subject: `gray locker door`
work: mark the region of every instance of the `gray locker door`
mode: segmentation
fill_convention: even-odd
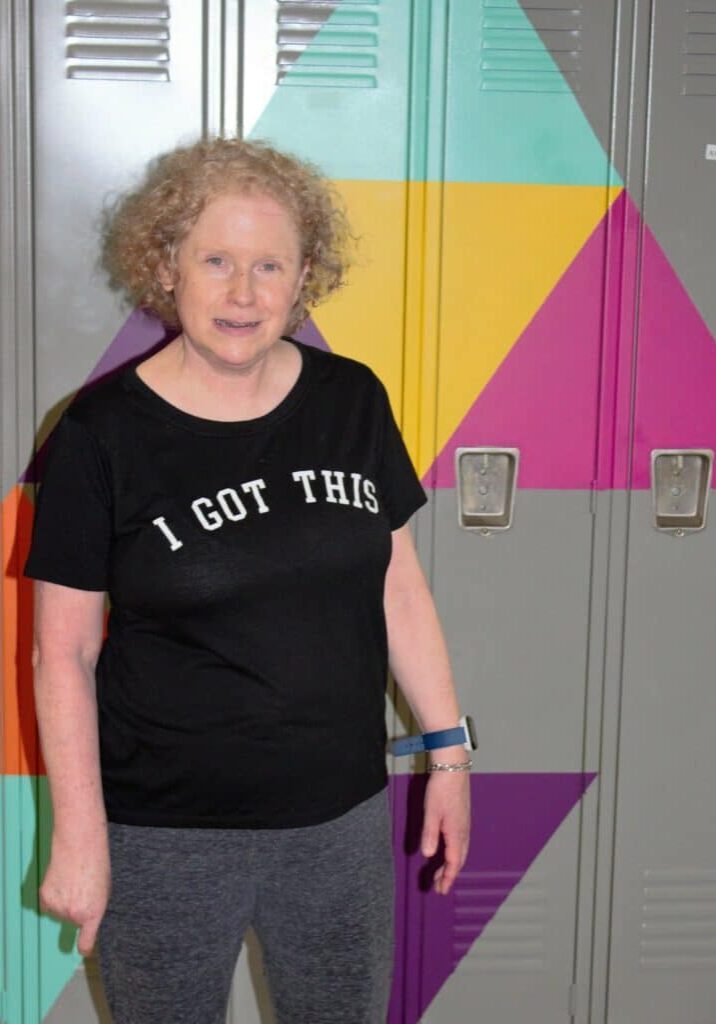
[[[128,313],[112,300],[97,269],[98,217],[106,198],[141,172],[149,159],[181,141],[197,139],[204,127],[203,58],[203,13],[201,4],[171,4],[67,3],[50,0],[35,10],[34,67],[35,166],[34,171],[36,270],[36,402],[41,414],[69,395],[84,381]]]
[[[216,39],[222,4],[99,0],[83,3],[44,0],[32,6],[32,62],[31,76],[33,150],[31,219],[34,237],[34,281],[30,308],[21,311],[34,326],[34,404],[21,410],[23,417],[35,418],[31,430],[42,440],[56,420],[59,410],[91,373],[129,313],[108,290],[98,269],[98,222],[104,199],[138,175],[151,157],[185,139],[194,139],[220,119],[221,61],[206,62],[205,33],[210,28]],[[34,1024],[43,1018],[63,1024],[86,1024],[103,1018],[102,997],[97,985],[95,960],[82,961],[70,948],[71,930],[44,917],[37,921],[37,951],[25,950],[23,988],[34,996],[34,1007],[26,1000],[23,1012],[13,1004],[13,1024]],[[42,779],[35,791],[38,795],[36,844],[47,852],[50,818],[47,790]],[[15,7],[30,14],[30,4],[15,3]],[[31,347],[31,335],[19,343]]]
[[[716,448],[714,400],[716,385],[716,302],[713,279],[716,256],[716,162],[716,34],[716,4],[711,0],[656,0],[638,10],[639,48],[650,54],[648,103],[635,114],[648,113],[642,218],[637,237],[640,272],[635,293],[637,318],[626,586],[616,802],[607,1015],[610,1024],[709,1024],[716,1019],[716,813],[714,809],[716,694],[714,683],[714,608],[716,604],[716,526],[712,512],[706,530],[681,537],[655,530],[649,484],[651,450]],[[679,504],[680,476],[675,473],[671,496]],[[641,185],[633,182],[637,203]]]
[[[443,106],[445,147],[440,215],[440,264],[435,302],[440,314],[434,388],[436,460],[428,476],[435,491],[417,529],[447,635],[462,705],[476,716],[480,741],[473,781],[474,821],[472,853],[449,905],[425,904],[422,944],[415,943],[416,961],[424,972],[425,1024],[456,1024],[463,1021],[566,1024],[576,1008],[575,967],[580,926],[578,891],[582,830],[596,812],[598,760],[585,740],[599,714],[599,643],[590,644],[595,602],[604,602],[604,592],[592,590],[600,397],[601,320],[607,249],[607,211],[620,181],[608,162],[615,3],[471,3],[452,3],[440,42],[448,56],[446,94],[430,97]],[[513,527],[502,534],[459,527],[454,453],[461,445],[520,449]],[[453,961],[441,991],[434,993],[435,962],[445,962],[444,945]],[[490,462],[481,492],[490,510]],[[574,787],[573,801],[560,806],[566,784]],[[443,948],[432,938],[439,927]]]

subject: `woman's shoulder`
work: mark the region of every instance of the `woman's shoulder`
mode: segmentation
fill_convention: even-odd
[[[81,388],[75,395],[64,411],[64,418],[94,434],[101,434],[109,430],[116,430],[126,419],[131,406],[129,382],[134,370],[133,365],[118,370]]]
[[[382,389],[382,384],[374,371],[366,364],[357,359],[330,351],[326,349],[310,346],[304,343],[301,347],[308,350],[316,378],[322,379],[327,383],[333,385],[345,385],[352,388],[363,387],[371,390]]]

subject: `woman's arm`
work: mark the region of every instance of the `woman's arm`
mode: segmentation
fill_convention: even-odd
[[[393,550],[386,578],[384,601],[391,669],[423,732],[455,727],[460,716],[446,646],[430,591],[419,564],[408,525],[393,532]],[[435,889],[444,895],[449,891],[466,858],[469,839],[469,772],[435,772],[430,775],[427,789],[421,847],[424,856],[431,857],[437,850],[441,833],[445,842],[445,861],[435,876]],[[464,747],[457,746],[432,751],[433,760],[443,762],[463,762],[468,758]]]
[[[106,819],[101,787],[94,672],[102,640],[104,594],[37,581],[35,585],[35,634],[33,657],[36,709],[53,810],[53,829],[50,861],[40,891],[41,909],[79,925],[78,948],[82,955],[90,954],[109,895],[110,877]]]

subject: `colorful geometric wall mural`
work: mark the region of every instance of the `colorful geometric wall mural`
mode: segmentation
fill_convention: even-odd
[[[345,197],[364,245],[350,285],[304,327],[303,340],[370,363],[387,384],[396,412],[402,409],[404,348],[384,345],[384,338],[402,334],[406,313],[405,279],[417,257],[404,246],[415,182],[424,208],[441,214],[422,229],[422,253],[441,252],[441,282],[436,292],[441,400],[427,409],[434,428],[432,445],[411,446],[427,487],[454,488],[453,452],[456,445],[517,446],[522,452],[519,487],[540,490],[647,487],[649,449],[696,444],[716,448],[716,412],[707,386],[716,372],[715,340],[609,161],[571,89],[517,0],[491,5],[491,23],[473,1],[452,3],[450,20],[443,0],[422,7],[410,21],[408,3],[362,4],[364,47],[357,88],[343,88],[336,103],[326,103],[326,87],[339,88],[325,54],[346,52],[346,10],[335,4],[251,131],[323,166]],[[34,957],[42,989],[17,992],[8,1004],[8,1024],[27,1024],[45,1015],[81,961],[73,950],[71,929],[37,914],[37,885],[47,853],[50,804],[37,742],[31,684],[32,593],[21,574],[31,531],[34,464],[3,500],[3,797],[7,819],[2,874],[12,944],[6,953],[8,978],[30,977]],[[398,878],[398,950],[390,1023],[414,1024],[509,893],[501,890],[457,953],[451,939],[451,903],[421,889],[422,860],[409,845],[422,780],[399,774],[391,779]],[[594,773],[477,773],[471,778],[476,808],[468,872],[509,871],[515,886],[594,780]],[[485,51],[485,32],[510,30],[529,57],[530,74],[549,76],[554,88],[543,92],[475,89],[475,55]],[[88,377],[88,384],[161,343],[164,331],[157,322],[137,311],[130,316]],[[628,461],[632,321],[624,311],[634,302],[636,285],[628,253],[641,248],[639,346],[633,462]],[[444,124],[422,123],[413,108],[420,89],[445,98]],[[416,971],[408,938],[412,915],[430,921],[430,943]],[[451,56],[448,78],[434,55],[448,45]],[[407,144],[394,125],[412,125]],[[380,36],[380,63],[371,47]],[[308,88],[321,75],[324,89]]]

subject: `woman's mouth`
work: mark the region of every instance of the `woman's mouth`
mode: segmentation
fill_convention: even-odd
[[[215,318],[214,322],[220,329],[231,330],[250,330],[259,326],[260,321],[244,321],[232,320],[221,318]]]

